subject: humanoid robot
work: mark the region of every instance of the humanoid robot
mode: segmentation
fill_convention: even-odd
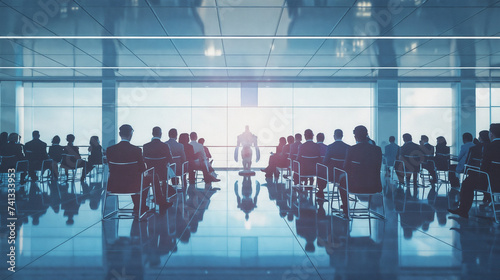
[[[251,171],[252,157],[252,151],[251,147],[254,146],[256,151],[256,162],[258,162],[260,158],[260,151],[257,142],[257,136],[251,133],[247,124],[244,132],[237,137],[237,143],[234,154],[235,161],[238,162],[238,156],[239,146],[242,145],[241,156],[244,170],[239,172],[240,175],[245,176],[251,176],[255,175],[255,172]]]

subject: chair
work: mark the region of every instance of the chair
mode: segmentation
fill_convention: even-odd
[[[151,184],[147,184],[146,178],[154,178],[155,175],[154,168],[150,168],[141,173],[140,188],[138,192],[117,192],[109,191],[107,187],[103,197],[103,202],[102,211],[103,219],[109,219],[112,215],[117,214],[117,218],[123,217],[128,218],[135,218],[135,214],[133,209],[129,208],[119,208],[119,197],[124,196],[139,195],[140,200],[139,207],[140,212],[143,207],[143,198],[144,193],[147,189],[148,194],[151,188],[154,196],[155,189],[154,186],[154,180],[151,180]],[[113,162],[109,161],[108,164],[110,168],[110,177],[115,172],[119,174],[124,174],[121,172],[127,172],[128,167],[134,166],[138,162],[127,162],[123,163]],[[105,214],[107,198],[111,196],[116,197],[116,209],[107,214]],[[149,210],[139,214],[138,216],[140,221],[148,212],[155,210],[156,204],[150,199],[150,204],[154,206]]]
[[[292,164],[292,160],[289,158],[287,158],[288,162],[288,166],[284,167],[278,166],[276,166],[277,171],[280,173],[280,182],[283,182],[283,179],[289,180],[291,175]]]
[[[167,171],[167,167],[168,163],[166,157],[155,158],[151,157],[144,157],[144,160],[146,164],[147,168],[155,167],[155,174],[159,179],[161,181],[169,180],[167,178],[168,169]]]
[[[358,218],[376,218],[385,219],[385,203],[384,199],[383,190],[377,192],[371,193],[359,192],[349,191],[349,184],[348,175],[345,170],[334,167],[334,173],[339,172],[341,177],[345,178],[345,188],[339,185],[338,189],[343,189],[347,194],[347,219]],[[382,214],[376,211],[372,210],[372,197],[379,194],[382,198],[382,206],[383,212]],[[357,205],[361,197],[368,197],[368,205],[364,208],[356,208]],[[360,163],[353,161],[353,166],[360,166]],[[341,201],[339,198],[338,203],[339,207],[336,209],[340,211],[340,205]],[[361,170],[355,174],[363,174],[362,170]],[[352,200],[350,197],[351,195],[355,197]],[[338,196],[340,199],[340,194]],[[351,203],[353,205],[351,208]]]
[[[331,210],[332,200],[336,198],[339,199],[337,196],[338,193],[335,192],[335,187],[337,183],[338,182],[333,179],[333,173],[331,177],[330,175],[328,166],[325,165],[321,163],[317,163],[316,166],[316,172],[317,176],[316,185],[318,185],[319,181],[324,181],[326,182],[324,194],[324,199],[329,202],[328,203],[328,208],[330,212]],[[332,188],[331,191],[329,187],[331,183]]]
[[[52,176],[52,172],[53,160],[51,159],[45,159],[47,160],[43,160],[41,166],[39,170],[35,170],[40,181],[43,182],[48,181]],[[44,174],[46,170],[48,170],[51,172],[46,176],[44,176]]]
[[[82,168],[82,172],[85,172],[85,160],[81,159],[76,159],[75,155],[66,154],[62,154],[61,163],[60,161],[59,170],[59,178],[62,179],[63,169],[68,169],[72,171],[72,181],[73,179],[74,181],[77,176],[79,167],[80,168]],[[67,179],[68,181],[69,179],[69,173]],[[73,163],[74,160],[74,165]]]
[[[305,178],[305,180],[310,179],[314,179],[316,176],[316,165],[319,161],[320,157],[318,156],[311,157],[307,156],[301,156],[301,158],[292,162],[292,169],[293,177],[294,179],[298,178],[299,185]]]
[[[483,171],[473,168],[469,168],[466,175],[477,173],[480,176],[486,176],[487,182],[488,185],[486,190],[476,189],[474,189],[475,193],[480,192],[484,194],[484,193],[488,193],[490,195],[492,202],[491,200],[491,205],[493,213],[493,216],[496,223],[499,223],[497,216],[497,211],[500,211],[495,209],[495,197],[499,197],[500,196],[500,192],[493,192],[493,190],[489,174],[487,172]],[[492,163],[496,172],[500,172],[500,162],[495,162],[493,161]]]
[[[19,160],[21,161],[17,161],[15,167],[15,172],[18,173],[28,173],[29,169],[29,161],[27,160]],[[18,177],[20,178],[20,176],[15,176]]]
[[[181,189],[182,190],[186,185],[187,187],[187,175],[189,172],[189,165],[188,161],[185,161],[185,162],[181,164],[181,168],[177,168],[177,163],[173,163],[168,166],[173,170],[178,170],[182,171],[180,173],[176,173],[176,176],[174,177],[169,178],[169,179],[178,178],[178,184],[173,184],[173,187],[177,189],[177,190]]]

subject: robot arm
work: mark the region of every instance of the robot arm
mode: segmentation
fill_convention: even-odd
[[[257,163],[260,159],[260,152],[257,141],[257,136],[254,136],[254,144],[253,142],[256,152],[256,161]]]

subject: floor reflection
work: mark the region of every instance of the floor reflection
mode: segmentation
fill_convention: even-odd
[[[363,276],[372,279],[395,279],[421,276],[438,278],[471,279],[477,278],[494,279],[500,274],[499,227],[488,218],[483,218],[487,209],[479,203],[468,220],[449,216],[446,210],[458,202],[458,191],[445,185],[418,189],[417,194],[384,177],[386,219],[342,219],[329,209],[330,204],[316,197],[314,189],[295,188],[285,179],[273,180],[262,176],[243,177],[232,171],[219,171],[222,182],[209,186],[202,183],[189,185],[170,200],[175,204],[164,213],[158,213],[141,222],[131,219],[113,219],[101,221],[102,183],[89,179],[90,184],[77,182],[30,182],[23,190],[17,189],[16,257],[18,270],[14,275],[4,269],[0,278],[13,276],[17,279],[47,278],[54,279],[66,279],[69,271],[80,279],[152,279],[174,277],[182,279],[204,278],[283,279],[358,279]],[[1,188],[1,207],[7,208],[6,188]],[[7,235],[7,218],[2,211],[2,235]],[[8,248],[7,242],[1,242],[5,252]]]

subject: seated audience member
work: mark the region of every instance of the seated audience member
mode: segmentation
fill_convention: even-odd
[[[396,168],[399,181],[401,184],[405,184],[404,176],[406,180],[406,184],[409,184],[411,178],[413,175],[413,183],[416,196],[416,190],[418,186],[418,173],[420,169],[420,164],[424,157],[423,153],[420,149],[419,145],[412,142],[412,137],[409,133],[405,133],[403,136],[404,145],[400,147],[399,153],[397,158],[404,162],[405,171],[401,165]],[[403,170],[407,173],[403,174]]]
[[[277,178],[279,176],[279,172],[277,171],[277,167],[287,167],[288,165],[288,161],[284,154],[283,153],[283,149],[285,148],[286,144],[286,140],[283,136],[279,139],[279,143],[276,149],[276,153],[270,155],[268,166],[264,169],[261,169],[261,171],[266,173],[266,178],[271,178],[274,174]]]
[[[202,145],[207,159],[206,159],[209,172],[210,173],[215,177],[216,177],[215,171],[214,170],[212,166],[212,160],[213,162],[212,156],[208,148],[209,147],[204,146],[205,140],[204,138],[200,138],[199,140],[198,138],[198,143]]]
[[[98,136],[91,136],[90,140],[89,141],[89,145],[90,145],[88,149],[89,154],[87,162],[85,163],[85,167],[84,172],[82,172],[81,182],[85,180],[86,175],[90,173],[96,165],[102,164],[103,152]]]
[[[301,174],[306,175],[316,175],[316,163],[320,162],[320,146],[316,143],[313,142],[314,135],[312,129],[305,129],[304,135],[306,142],[300,145],[298,148],[297,160],[300,164],[300,170]],[[298,181],[298,175],[294,179],[294,183],[296,184],[303,183]],[[314,179],[309,177],[309,184],[313,186]],[[312,157],[317,157],[315,160],[307,159]],[[307,184],[308,180],[304,179],[304,184]]]
[[[333,182],[337,182],[337,180],[333,178],[334,167],[342,169],[344,165],[344,161],[347,153],[347,151],[350,146],[342,141],[343,137],[343,131],[340,129],[336,129],[333,136],[335,141],[331,144],[327,146],[327,150],[323,162],[324,165],[328,166],[329,181]],[[318,180],[318,186],[320,190],[319,196],[323,195],[321,192],[326,186],[326,182],[322,180]],[[326,177],[326,174],[321,174],[321,177]]]
[[[287,140],[287,144],[283,147],[282,151],[282,155],[287,159],[290,159],[290,154],[291,146],[294,142],[295,140],[294,136],[290,135],[286,138]],[[289,163],[290,162],[286,163],[289,164]]]
[[[162,142],[161,139],[162,135],[162,131],[160,127],[153,127],[152,134],[153,138],[150,142],[143,145],[143,155],[147,164],[147,168],[154,167],[155,169],[155,174],[159,179],[162,184],[166,182],[167,178],[167,168],[168,164],[173,162],[172,156],[170,150],[169,145]]]
[[[26,157],[29,161],[29,175],[32,180],[36,181],[38,178],[36,174],[36,170],[41,170],[42,166],[42,162],[48,158],[47,149],[47,144],[40,140],[40,132],[36,130],[32,132],[33,140],[26,143],[24,147],[25,149]]]
[[[424,158],[422,163],[422,167],[428,171],[430,175],[430,180],[431,184],[435,184],[437,181],[434,165],[434,164],[430,161],[434,159],[434,146],[433,146],[427,142],[429,142],[429,138],[425,135],[421,135],[420,146],[420,148],[424,155]]]
[[[2,155],[1,152],[2,151],[4,146],[8,143],[8,134],[7,132],[4,132],[0,133],[0,156]]]
[[[470,147],[466,160],[466,164],[477,167],[480,167],[480,165],[483,155],[483,151],[484,147],[490,143],[489,135],[489,131],[485,130],[481,131],[480,130],[479,136],[477,140],[477,142],[474,146]]]
[[[367,127],[361,126],[357,126],[354,130],[354,134],[357,144],[348,148],[345,160],[344,169],[347,173],[348,179],[348,184],[349,192],[364,193],[376,193],[382,191],[382,186],[380,178],[380,172],[382,160],[382,152],[380,147],[369,143]],[[346,180],[344,176],[340,181],[341,188],[339,189],[343,205],[341,207],[344,213],[347,214],[348,201],[346,189]]]
[[[209,174],[207,168],[203,168],[199,163],[197,154],[195,155],[194,147],[189,142],[189,135],[186,133],[182,133],[179,137],[179,143],[184,144],[184,150],[186,157],[186,159],[189,163],[189,180],[190,184],[195,184],[195,171],[199,167],[203,174],[205,183],[217,182],[221,180],[216,178]]]
[[[293,160],[295,160],[297,159],[298,149],[299,147],[302,143],[302,136],[300,133],[296,133],[298,134],[295,134],[295,141],[294,143],[290,145],[290,154],[289,158]]]
[[[51,142],[52,144],[49,148],[48,156],[53,160],[52,172],[53,170],[53,176],[56,180],[59,176],[58,171],[58,163],[60,163],[62,159],[62,156],[64,152],[64,147],[60,146],[60,138],[58,135],[54,136]]]
[[[136,193],[140,192],[142,173],[146,170],[141,149],[142,148],[129,144],[133,134],[132,126],[125,124],[119,128],[119,133],[121,140],[119,143],[107,148],[106,153],[109,164],[109,176],[107,188],[109,191],[117,193]],[[139,209],[141,203],[139,194],[132,195],[132,199],[134,206],[133,211],[140,214],[150,209],[146,205],[147,191],[144,191],[142,198],[142,209]],[[157,192],[156,196],[156,200],[160,207],[169,208],[173,203],[166,202],[165,198],[160,196],[162,194]],[[129,165],[123,165],[124,167],[118,168],[112,163],[134,163]]]
[[[500,123],[490,124],[489,136],[491,143],[485,146],[483,152],[483,159],[481,163],[480,170],[488,173],[490,179],[491,187],[493,192],[500,192],[500,169],[497,163],[500,162]],[[483,190],[487,190],[488,184],[486,177],[482,174],[470,172],[472,173],[463,181],[460,193],[460,203],[458,209],[447,209],[450,213],[459,215],[461,217],[468,218],[468,213],[472,205],[475,189]]]
[[[455,173],[451,172],[450,171],[449,177],[450,183],[452,187],[459,187],[460,185],[459,179],[459,174],[464,172],[465,162],[470,148],[474,146],[472,134],[468,133],[464,133],[462,136],[463,141],[463,145],[461,147],[459,154],[457,158],[458,163],[455,165],[450,165],[450,169],[451,171],[455,171]]]
[[[203,145],[197,142],[198,138],[196,132],[191,132],[190,135],[191,142],[189,144],[193,146],[194,151],[196,159],[194,168],[192,172],[194,173],[194,170],[201,170],[204,175],[204,179],[205,183],[218,182],[221,180],[217,179],[210,171],[211,167],[209,164],[207,156]]]
[[[395,142],[395,137],[390,135],[389,140],[389,144],[385,146],[385,151],[384,155],[386,160],[386,176],[389,176],[389,173],[390,167],[393,167],[399,150],[400,148]]]
[[[182,172],[182,165],[186,160],[186,155],[184,151],[184,147],[183,144],[176,142],[178,134],[177,129],[173,128],[169,130],[169,140],[165,142],[165,143],[169,145],[170,151],[172,155],[173,159],[173,160],[176,164],[176,176],[180,176]],[[176,185],[180,182],[178,182],[178,178],[172,178],[172,184]]]
[[[446,171],[448,172],[450,168],[449,166],[450,156],[450,147],[447,146],[447,142],[445,138],[446,137],[440,136],[436,139],[437,143],[435,149],[435,155],[434,159],[437,171]]]
[[[68,169],[73,169],[77,168],[82,167],[84,166],[84,162],[80,161],[81,162],[77,167],[76,165],[77,161],[82,158],[79,152],[79,147],[75,146],[74,147],[75,136],[72,134],[68,134],[66,138],[67,142],[68,142],[67,146],[64,147],[64,151],[63,158],[61,162],[61,167],[65,169],[65,173],[67,177],[68,175]]]
[[[25,156],[22,144],[19,143],[20,136],[16,133],[11,133],[8,137],[8,142],[4,146],[1,152],[3,159],[2,157],[1,169],[1,173],[7,173],[10,168],[15,168],[18,161],[25,160]],[[26,180],[26,173],[23,172],[21,175],[20,182],[21,185],[24,185]]]
[[[324,144],[325,135],[323,133],[319,133],[316,135],[317,143],[320,147],[320,156],[322,157],[322,161],[325,156],[327,151],[327,145]]]

